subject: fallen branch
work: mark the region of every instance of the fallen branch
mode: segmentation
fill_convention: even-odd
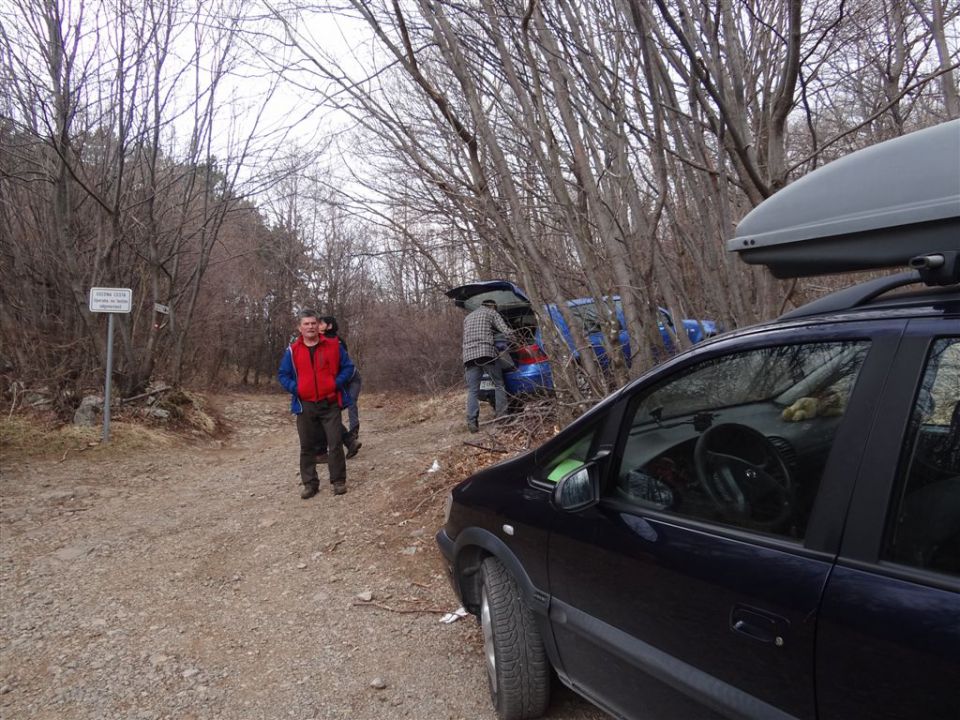
[[[353,602],[352,606],[369,607],[374,607],[395,613],[406,614],[426,613],[439,614],[447,614],[448,611],[443,609],[427,608],[410,609],[404,608],[395,608],[375,602]]]
[[[468,441],[463,441],[463,444],[469,446],[477,448],[488,452],[506,454],[508,453],[508,451],[500,448],[490,448],[477,443],[475,443]]]
[[[11,403],[10,410],[8,415],[8,419],[12,417],[16,408],[18,398],[17,395],[18,387],[22,387],[22,383],[18,381],[14,381],[11,385],[12,393],[13,395]]]
[[[91,442],[87,443],[84,447],[78,449],[77,452],[80,453],[84,452],[93,447],[97,447],[99,445],[99,441],[95,442]],[[76,448],[67,448],[60,459],[58,463],[63,463],[66,459],[69,452]]]
[[[125,398],[119,399],[119,404],[122,404],[165,392],[173,389],[173,386],[164,386],[147,392]]]
[[[449,489],[447,486],[443,486],[438,489],[422,500],[417,505],[411,512],[411,516],[408,520],[412,519],[423,505],[434,498],[439,494],[448,490]]]

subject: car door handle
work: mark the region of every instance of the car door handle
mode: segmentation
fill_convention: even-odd
[[[789,622],[786,618],[754,608],[738,605],[733,608],[730,617],[730,626],[733,631],[765,644],[773,644],[778,647],[782,647],[785,642],[786,630],[789,626]]]

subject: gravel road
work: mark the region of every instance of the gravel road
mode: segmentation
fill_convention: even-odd
[[[483,668],[480,631],[472,617],[442,625],[439,616],[457,607],[443,574],[432,536],[440,522],[445,489],[458,479],[445,465],[464,448],[457,403],[437,403],[430,410],[410,413],[375,399],[363,403],[363,450],[348,464],[348,494],[335,498],[326,484],[318,497],[303,502],[298,495],[296,432],[281,395],[230,395],[216,399],[233,431],[225,441],[160,443],[148,452],[124,453],[106,447],[61,457],[3,459],[0,468],[0,717],[7,719],[256,719],[389,720],[395,718],[493,720]],[[596,720],[607,717],[568,691],[558,687],[548,717],[557,720]],[[426,472],[436,458],[442,462],[439,474]]]

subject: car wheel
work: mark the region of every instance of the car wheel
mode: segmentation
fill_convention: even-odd
[[[501,720],[521,720],[540,717],[548,708],[550,684],[550,668],[532,612],[523,605],[516,582],[497,558],[489,557],[482,564],[482,588],[480,621],[483,633],[485,659],[492,702]]]

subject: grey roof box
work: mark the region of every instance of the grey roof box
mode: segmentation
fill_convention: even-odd
[[[745,263],[766,265],[776,278],[789,278],[910,265],[917,256],[960,253],[960,119],[939,125],[862,149],[813,171],[761,203],[740,222],[733,238],[727,242],[727,250],[739,252]]]

